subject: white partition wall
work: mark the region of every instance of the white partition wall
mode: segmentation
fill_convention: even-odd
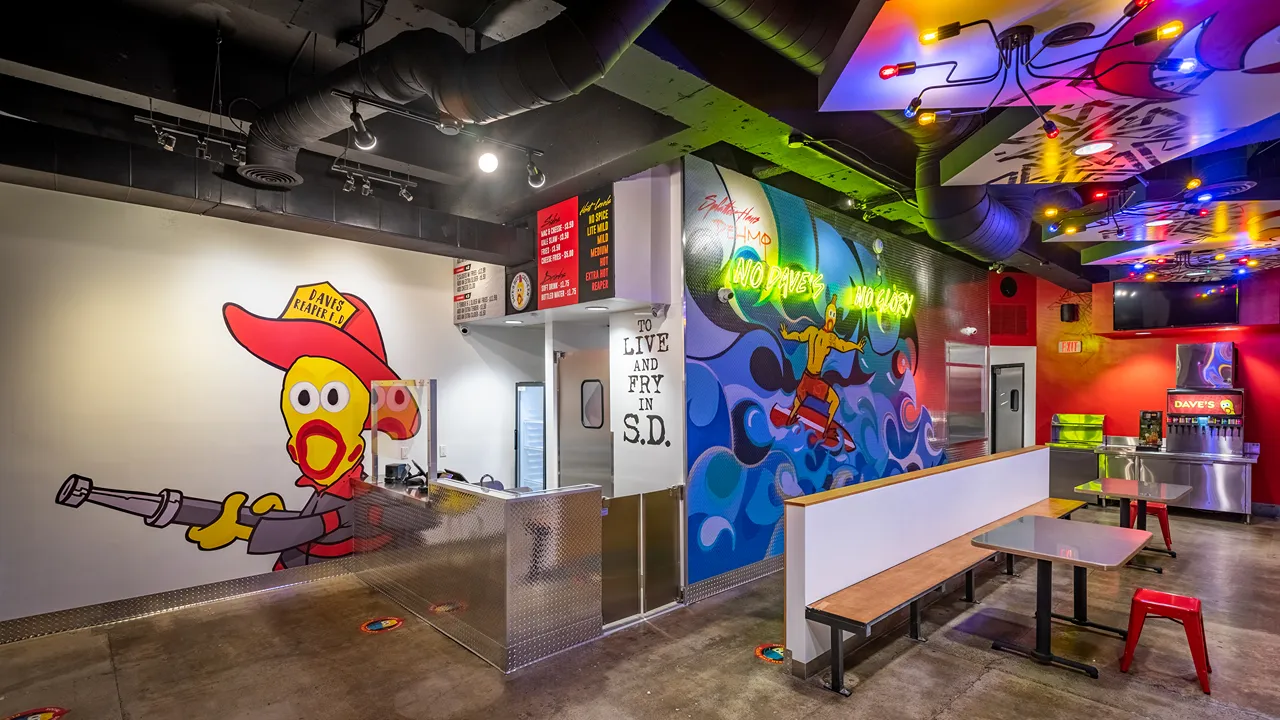
[[[805,621],[805,607],[828,595],[877,574],[948,541],[1049,497],[1049,449],[1042,447],[1005,453],[983,461],[925,471],[918,477],[899,482],[894,479],[859,493],[848,487],[786,502],[786,645],[795,661],[807,663],[827,651],[830,640],[830,628]]]

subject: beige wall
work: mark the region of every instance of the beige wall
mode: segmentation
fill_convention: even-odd
[[[240,347],[223,324],[222,305],[231,301],[254,313],[274,317],[282,311],[296,286],[325,281],[366,301],[380,324],[389,363],[403,378],[439,378],[440,443],[448,449],[440,464],[476,477],[486,472],[508,482],[512,473],[514,382],[541,379],[541,332],[518,329],[478,329],[465,338],[451,325],[451,259],[30,188],[0,184],[0,390],[4,429],[0,445],[5,465],[0,484],[0,620],[268,572],[276,557],[245,554],[243,543],[208,553],[185,540],[183,527],[149,528],[140,519],[88,504],[74,510],[53,503],[58,486],[71,472],[91,476],[99,486],[153,492],[172,487],[189,496],[218,499],[240,489],[252,498],[275,491],[294,509],[312,493],[293,484],[300,474],[285,452],[288,435],[279,409],[283,374]]]

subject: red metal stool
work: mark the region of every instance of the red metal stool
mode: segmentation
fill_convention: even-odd
[[[1162,503],[1147,502],[1147,514],[1156,516],[1159,522],[1165,545],[1168,550],[1172,551],[1171,535],[1170,531],[1168,509],[1167,505]],[[1130,522],[1129,527],[1132,528],[1136,522],[1137,510],[1137,500],[1130,500]]]
[[[1175,620],[1184,626],[1200,685],[1205,695],[1210,693],[1208,674],[1212,671],[1208,658],[1201,608],[1201,601],[1197,598],[1172,594],[1140,587],[1133,596],[1125,650],[1120,666],[1121,672],[1128,672],[1143,626],[1148,615]]]

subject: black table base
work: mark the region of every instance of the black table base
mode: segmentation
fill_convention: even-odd
[[[1096,667],[1058,656],[1053,654],[1051,644],[1052,618],[1052,561],[1037,558],[1037,601],[1036,624],[1036,644],[1034,648],[996,640],[992,645],[993,649],[1022,655],[1042,664],[1049,665],[1057,665],[1083,672],[1095,680],[1100,676]],[[1078,583],[1077,588],[1077,614],[1079,614],[1081,597],[1079,593],[1083,583]]]
[[[1136,527],[1140,530],[1146,530],[1146,520],[1147,500],[1137,499],[1137,510]],[[1122,498],[1120,508],[1120,526],[1126,528],[1130,526],[1130,500]],[[1133,559],[1125,566],[1132,569],[1137,569],[1158,574],[1163,574],[1163,567],[1141,563]],[[1144,551],[1160,552],[1156,548],[1144,548]],[[1172,551],[1165,551],[1172,557],[1177,557]]]
[[[1087,594],[1087,568],[1076,566],[1073,570],[1073,590],[1074,594],[1073,615],[1069,616],[1056,613],[1051,614],[1054,619],[1066,621],[1078,626],[1091,628],[1118,635],[1122,639],[1127,639],[1127,630],[1095,622],[1088,619]]]

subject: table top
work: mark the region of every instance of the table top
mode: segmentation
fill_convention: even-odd
[[[1152,537],[1150,532],[1083,522],[1037,516],[1024,516],[973,538],[972,545],[1019,556],[1048,560],[1070,565],[1109,570],[1123,566],[1139,552]]]
[[[1150,481],[1142,481],[1131,479],[1103,478],[1074,487],[1076,492],[1102,495],[1110,497],[1161,502],[1170,502],[1178,500],[1190,493],[1192,487],[1188,485]]]

